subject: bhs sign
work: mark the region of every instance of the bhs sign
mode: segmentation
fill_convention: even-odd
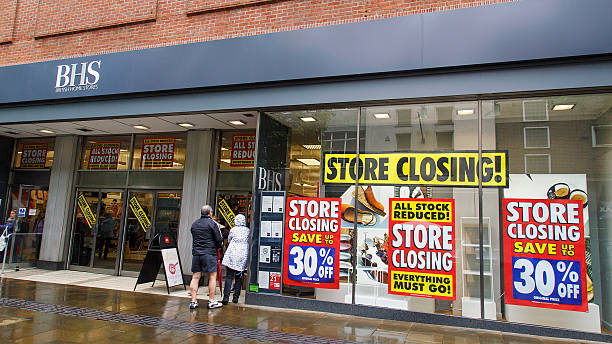
[[[85,62],[57,66],[57,71],[55,89],[56,92],[67,92],[97,89],[100,76],[101,60]]]

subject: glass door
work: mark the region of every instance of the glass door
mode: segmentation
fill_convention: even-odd
[[[224,237],[227,237],[229,230],[233,225],[230,226],[227,219],[228,215],[220,210],[220,202],[226,202],[233,215],[244,214],[247,220],[247,226],[249,225],[251,212],[251,192],[242,191],[218,191],[216,196],[215,207],[215,214],[219,222],[222,226],[222,230]]]
[[[12,262],[17,263],[35,263],[39,255],[41,239],[43,231],[48,193],[48,187],[25,185],[20,185],[11,188],[10,209],[14,209],[18,212],[16,236],[12,250]]]
[[[122,191],[100,190],[78,190],[76,196],[75,217],[71,242],[70,266],[74,268],[87,270],[100,269],[106,272],[115,273],[118,260],[119,239],[121,235],[123,207],[123,195]]]
[[[98,217],[98,211],[100,191],[89,191],[81,190],[77,191],[76,200],[75,219],[73,223],[73,229],[72,234],[70,264],[73,267],[82,267],[91,268],[93,261],[93,257]]]
[[[181,193],[174,191],[133,191],[129,193],[128,206],[126,209],[125,231],[122,256],[121,275],[132,275],[136,276],[140,270],[150,244],[150,240],[158,233],[171,233],[176,239],[178,234],[181,200]]]
[[[156,194],[154,191],[148,192],[135,192],[133,191],[129,193],[127,214],[125,224],[125,234],[123,242],[123,255],[121,267],[122,276],[126,271],[139,272],[147,252],[150,240],[153,236],[154,223],[152,221],[155,217],[155,208]]]
[[[103,192],[100,193],[98,212],[97,230],[95,240],[95,254],[93,257],[93,268],[110,269],[115,270],[118,256],[119,241],[123,207],[122,192]]]

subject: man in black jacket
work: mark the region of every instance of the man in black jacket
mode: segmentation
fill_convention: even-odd
[[[208,274],[208,282],[209,296],[208,307],[209,309],[222,307],[222,304],[214,300],[217,276],[218,258],[218,250],[223,247],[223,239],[218,225],[211,217],[212,208],[208,205],[204,205],[201,210],[201,218],[195,221],[192,225],[191,230],[193,242],[192,251],[193,258],[191,269],[193,273],[190,285],[191,296],[190,309],[198,308],[197,293],[200,279],[203,273]]]

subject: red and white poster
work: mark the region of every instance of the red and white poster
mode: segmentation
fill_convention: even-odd
[[[48,143],[34,143],[32,144],[23,144],[21,159],[20,164],[20,168],[44,168],[45,166],[48,149]]]
[[[255,142],[255,135],[233,135],[232,139],[231,162],[231,166],[254,166]]]
[[[143,138],[143,141],[141,153],[141,163],[142,167],[172,167],[174,161],[175,141],[175,137],[153,137],[149,138]]]
[[[583,200],[561,199],[503,199],[503,227],[505,299],[507,304],[587,312],[588,311],[586,274]]]
[[[281,274],[278,272],[270,272],[269,277],[269,289],[276,290],[280,290],[281,280]]]
[[[172,248],[168,249],[163,249],[161,250],[164,266],[165,271],[168,284],[168,287],[170,287],[183,284],[182,272],[181,267],[179,262],[178,253],[176,248]]]
[[[455,199],[390,198],[389,203],[389,225],[388,260],[388,292],[392,294],[450,300],[456,300],[456,277],[455,210]]]
[[[121,142],[97,142],[91,144],[90,155],[88,163],[88,169],[117,169],[121,145]]]
[[[283,283],[288,285],[332,289],[339,289],[339,269],[341,198],[336,198],[287,197],[284,238]]]

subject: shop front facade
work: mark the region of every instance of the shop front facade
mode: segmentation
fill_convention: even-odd
[[[152,237],[160,232],[176,236],[184,275],[190,276],[191,228],[202,204],[211,204],[220,223],[228,229],[235,214],[246,214],[252,232],[246,303],[551,336],[609,341],[612,321],[612,231],[610,227],[612,120],[612,48],[606,32],[610,25],[603,14],[612,9],[606,1],[593,1],[582,7],[570,1],[524,2],[410,16],[210,42],[85,57],[0,68],[4,80],[23,80],[33,86],[27,94],[5,84],[1,86],[0,128],[15,140],[9,183],[10,209],[26,208],[27,234],[42,226],[34,263],[41,267],[137,276]],[[555,20],[518,28],[508,18],[544,18],[555,7]],[[24,159],[24,153],[44,149],[45,159]],[[563,23],[571,17],[580,22],[570,30]],[[249,58],[237,58],[237,51],[251,51]],[[468,21],[471,27],[454,30],[455,26]]]

